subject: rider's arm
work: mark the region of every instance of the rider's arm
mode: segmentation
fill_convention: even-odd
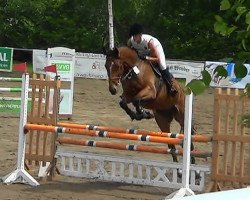
[[[149,47],[151,54],[150,52],[150,56],[146,56],[146,60],[154,62],[158,62],[160,61],[160,57],[156,47],[154,44],[153,39],[151,39],[148,43],[148,49]]]
[[[132,45],[131,40],[130,38],[127,42],[127,46],[131,48]]]

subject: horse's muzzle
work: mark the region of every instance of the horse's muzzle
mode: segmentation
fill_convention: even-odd
[[[109,88],[110,93],[113,95],[117,94],[117,89],[114,85],[110,85]]]

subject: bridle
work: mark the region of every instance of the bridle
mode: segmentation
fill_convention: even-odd
[[[123,74],[123,73],[119,76],[112,77],[112,79],[110,76],[110,80],[113,81],[115,81],[120,80],[121,82],[127,80],[125,79],[129,79],[131,78],[133,74],[132,71],[133,73],[133,68],[131,68],[127,73]],[[111,63],[110,69],[109,67],[109,72],[111,75],[112,67],[116,66],[114,67],[119,67],[118,70],[120,71],[124,71],[124,66],[123,64],[115,65],[114,62],[113,60]]]
[[[109,72],[111,75],[112,69],[114,66],[117,67],[119,67],[118,71],[119,69],[119,71],[122,70],[123,72],[124,68],[123,65],[115,65],[117,66],[114,65],[114,61],[111,61],[111,66],[109,68]],[[110,78],[112,77],[108,78],[112,81],[117,81],[118,80],[119,81],[121,79],[122,75],[121,76],[117,76]]]

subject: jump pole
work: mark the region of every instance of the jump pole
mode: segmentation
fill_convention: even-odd
[[[22,88],[20,87],[10,87],[8,88],[0,87],[0,92],[22,92]],[[28,88],[28,92],[31,92],[33,90],[30,88]],[[36,91],[39,91],[39,89],[36,89]]]
[[[61,136],[56,140],[61,144],[67,144],[84,146],[95,147],[106,148],[122,150],[134,151],[149,152],[153,153],[166,154],[183,155],[183,150],[182,148],[178,149],[170,149],[166,147],[156,147],[145,145],[132,144],[128,144],[104,141],[100,141],[90,140]],[[203,158],[211,157],[211,153],[210,152],[206,152],[192,151],[191,156]]]
[[[0,77],[0,81],[13,82],[22,82],[22,78],[10,77]]]
[[[3,182],[3,183],[7,184],[16,183],[23,183],[28,184],[32,186],[38,186],[39,184],[25,169],[24,165],[25,153],[26,136],[23,131],[24,127],[27,122],[27,110],[28,102],[29,82],[29,74],[27,73],[23,73],[22,78],[22,83],[21,100],[21,104],[19,128],[18,152],[17,161],[17,167],[14,171],[2,178]]]
[[[81,129],[73,128],[69,128],[53,126],[44,125],[32,124],[26,124],[24,127],[25,133],[29,130],[37,130],[60,134],[63,133],[78,135],[84,135],[96,137],[104,137],[120,139],[124,139],[141,141],[150,142],[155,142],[169,144],[177,145],[181,145],[182,144],[182,140],[177,138],[169,138],[153,136],[138,135],[134,135],[123,133],[112,132],[104,131],[100,131]]]
[[[81,124],[64,122],[60,122],[56,125],[68,128],[75,128],[80,129],[93,130],[106,131],[123,133],[139,135],[145,135],[161,137],[172,138],[184,139],[184,134],[174,133],[161,132],[157,131],[153,131],[138,129],[134,129],[130,128],[130,129],[121,128],[104,126],[91,125],[85,124]],[[205,143],[213,141],[211,136],[206,136],[202,135],[198,134],[200,135],[192,135],[191,138],[193,142],[201,142]]]

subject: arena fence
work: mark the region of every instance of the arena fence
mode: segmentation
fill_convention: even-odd
[[[250,98],[244,95],[244,90],[232,89],[223,89],[219,88],[215,90],[214,103],[214,128],[212,152],[211,179],[212,182],[208,190],[217,191],[225,187],[234,188],[244,187],[246,185],[250,185],[250,129],[244,121],[244,116],[250,113]]]

